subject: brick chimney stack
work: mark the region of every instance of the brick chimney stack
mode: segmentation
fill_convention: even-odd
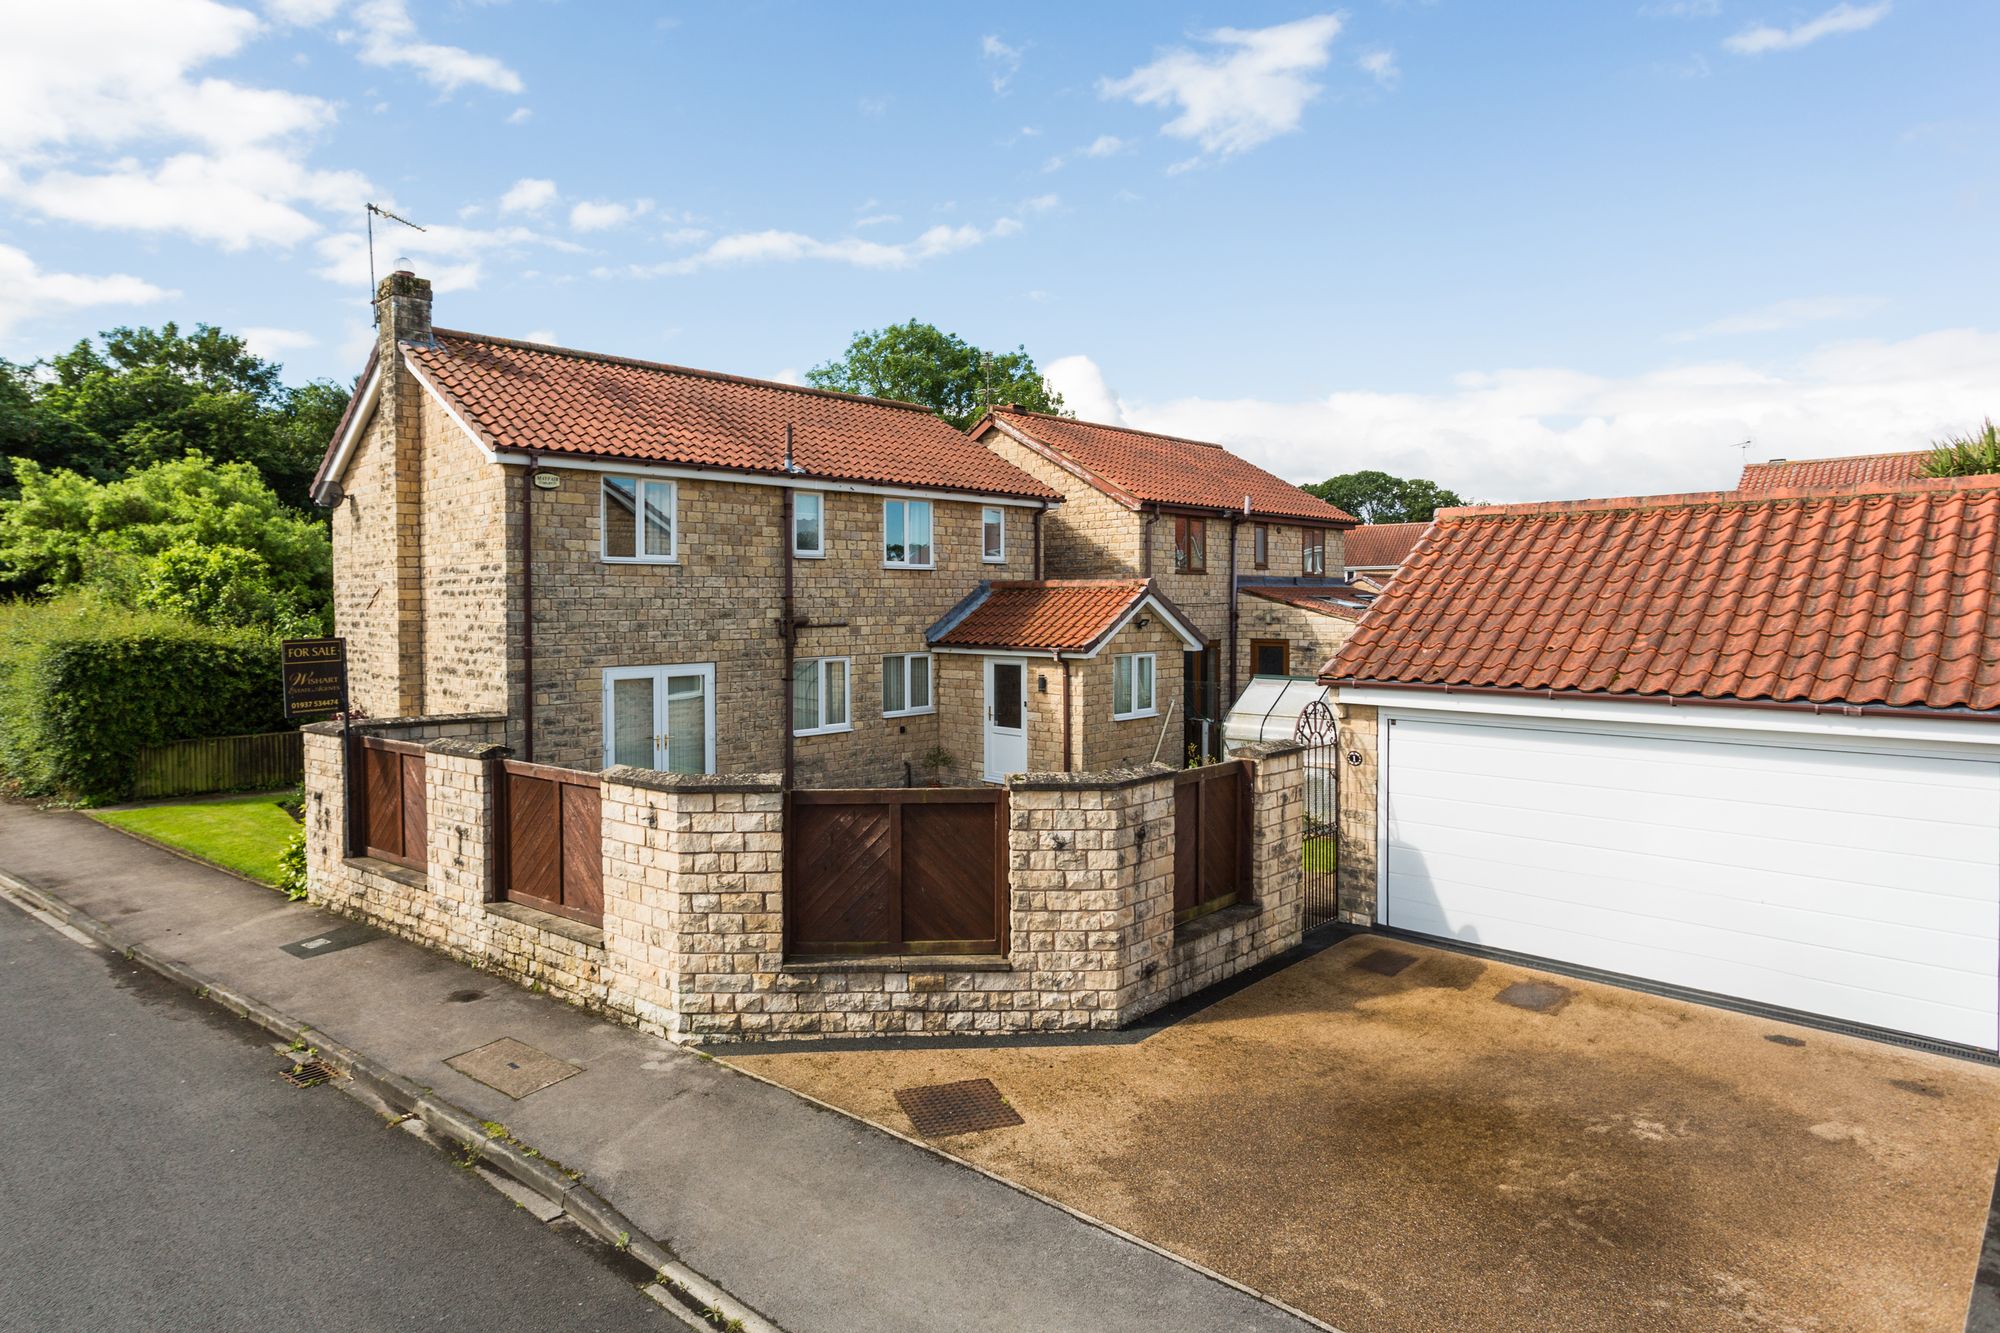
[[[432,340],[432,290],[430,282],[407,270],[398,270],[385,277],[378,286],[375,301],[382,354],[387,358],[396,341],[430,344]]]
[[[411,716],[424,713],[423,452],[423,389],[404,361],[404,344],[433,345],[431,284],[399,261],[397,269],[381,280],[376,293],[378,360],[382,379],[371,448],[381,451],[379,479],[386,484],[374,503],[388,511],[388,521],[375,529],[373,541],[389,546],[395,598],[371,600],[367,615],[385,639],[386,660],[373,664],[378,696],[363,703],[380,714]]]

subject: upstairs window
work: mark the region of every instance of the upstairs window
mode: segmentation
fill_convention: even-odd
[[[608,562],[639,562],[672,563],[676,560],[675,530],[676,526],[677,486],[670,481],[606,475],[601,482],[601,557]]]
[[[1206,568],[1205,519],[1177,516],[1174,520],[1174,570],[1179,573],[1204,573]]]
[[[883,548],[885,566],[904,568],[933,568],[932,528],[932,506],[929,501],[909,500],[886,500],[883,509]]]
[[[1325,548],[1326,534],[1324,529],[1305,529],[1303,533],[1302,558],[1302,573],[1309,575],[1322,575],[1325,571]]]
[[[793,498],[793,555],[818,559],[825,554],[824,496],[816,492],[796,492]]]
[[[1268,568],[1269,558],[1269,526],[1260,522],[1253,527],[1253,560],[1254,568],[1261,570]]]
[[[1117,654],[1113,661],[1113,717],[1117,720],[1155,716],[1155,654]]]
[[[931,655],[927,652],[883,657],[883,713],[885,717],[892,717],[933,712]]]
[[[989,506],[982,509],[982,560],[986,563],[1004,563],[1006,558],[1005,549],[1005,510],[997,506]]]
[[[849,658],[801,658],[793,664],[794,735],[807,735],[851,730],[849,693],[851,666]]]

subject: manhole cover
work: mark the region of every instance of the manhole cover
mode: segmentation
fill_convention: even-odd
[[[1506,987],[1495,997],[1498,1002],[1538,1013],[1554,1013],[1561,1009],[1574,994],[1571,990],[1553,983],[1537,981],[1515,982]]]
[[[580,1067],[560,1060],[515,1039],[503,1038],[449,1059],[446,1063],[459,1072],[518,1100],[580,1072]]]
[[[920,1135],[933,1138],[1024,1124],[1024,1120],[1005,1100],[992,1082],[984,1078],[943,1084],[897,1089],[894,1095]]]
[[[1359,958],[1355,964],[1356,968],[1388,977],[1394,977],[1417,961],[1417,955],[1397,950],[1378,948]]]
[[[310,958],[326,954],[381,938],[381,932],[356,922],[335,927],[297,941],[280,946],[283,951],[300,958]]]
[[[336,1071],[322,1060],[314,1059],[296,1063],[284,1071],[282,1076],[295,1087],[307,1088],[326,1083],[336,1076]]]

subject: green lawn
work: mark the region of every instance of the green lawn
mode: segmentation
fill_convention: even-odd
[[[1336,867],[1336,843],[1333,837],[1313,837],[1305,840],[1302,857],[1302,868],[1310,873],[1331,873]]]
[[[216,800],[154,805],[138,808],[90,812],[93,819],[152,839],[268,884],[280,883],[279,854],[299,826],[277,803],[286,793],[268,792]]]

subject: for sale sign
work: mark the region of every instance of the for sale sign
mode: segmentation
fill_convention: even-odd
[[[285,717],[294,721],[348,710],[345,641],[341,638],[285,640],[281,643]]]

